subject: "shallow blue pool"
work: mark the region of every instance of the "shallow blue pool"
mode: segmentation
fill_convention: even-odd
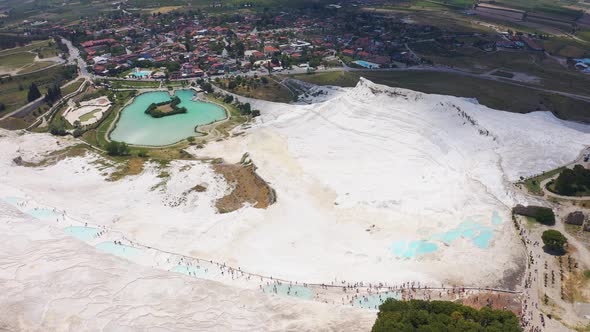
[[[271,284],[273,285],[268,285],[263,288],[266,293],[271,293],[286,296],[296,297],[301,299],[305,299],[309,300],[313,299],[313,291],[306,287],[298,285],[280,284],[281,285]]]
[[[414,258],[414,257],[434,252],[439,248],[435,243],[423,240],[413,241],[402,240],[400,241],[394,242],[391,249],[396,256],[400,258]]]
[[[124,258],[131,259],[137,256],[143,252],[140,249],[124,245],[115,244],[114,242],[110,241],[108,242],[103,242],[97,245],[96,248],[102,251]]]
[[[502,224],[502,220],[500,216],[497,211],[494,211],[492,215],[492,224],[494,225],[498,225]]]
[[[367,309],[373,309],[377,310],[382,303],[389,298],[400,300],[402,296],[397,292],[387,292],[365,296],[360,297],[355,299],[352,304],[355,307]]]
[[[27,211],[26,213],[35,218],[43,220],[52,219],[56,220],[58,218],[62,215],[61,213],[48,208],[40,208],[36,209],[32,209]]]
[[[493,232],[490,230],[485,230],[481,232],[476,236],[472,238],[472,242],[478,247],[482,249],[486,249],[489,248],[490,243],[492,238],[493,238]]]
[[[169,271],[173,272],[180,273],[190,276],[197,277],[205,277],[207,274],[204,267],[194,266],[188,266],[178,265],[176,266]]]
[[[4,197],[2,200],[12,205],[16,205],[21,202],[25,200],[18,197],[8,196],[10,197]]]
[[[493,228],[475,222],[470,218],[468,218],[457,227],[446,232],[433,235],[431,239],[441,241],[448,245],[452,244],[456,240],[460,238],[471,240],[478,248],[487,249],[493,236]]]
[[[84,241],[89,241],[95,238],[99,232],[100,230],[96,228],[91,227],[77,226],[71,226],[64,229],[65,233],[78,239]]]

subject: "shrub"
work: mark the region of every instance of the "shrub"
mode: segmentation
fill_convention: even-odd
[[[538,206],[528,206],[526,207],[522,205],[518,205],[513,208],[513,213],[516,214],[530,217],[534,218],[539,222],[546,225],[550,226],[555,224],[555,216],[553,210],[550,208]]]
[[[106,149],[108,154],[112,156],[124,156],[129,155],[129,151],[130,151],[129,147],[126,143],[122,142],[121,142],[112,141],[107,144]]]
[[[84,132],[85,131],[81,128],[77,128],[73,131],[72,136],[76,138],[82,136],[82,135]]]
[[[564,235],[560,232],[556,230],[545,230],[542,235],[542,240],[547,250],[560,253],[565,253],[565,247],[567,244],[567,240]]]
[[[67,134],[65,120],[62,116],[58,116],[51,122],[49,126],[49,130],[51,134],[60,136],[64,136]]]
[[[589,191],[590,187],[590,170],[586,169],[581,165],[575,165],[573,169],[565,168],[559,175],[555,181],[554,189],[556,193],[563,195],[570,196],[576,195],[577,193]]]

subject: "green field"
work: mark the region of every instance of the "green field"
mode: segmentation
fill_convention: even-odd
[[[41,93],[45,94],[48,88],[56,82],[61,85],[69,79],[64,66],[56,66],[43,71],[15,77],[0,79],[0,102],[6,106],[5,113],[16,109],[28,103],[27,98],[28,89],[31,83],[35,82],[39,88]]]
[[[73,83],[61,89],[62,95],[63,96],[65,96],[77,90],[80,86],[85,80],[82,78],[80,78]]]
[[[102,109],[98,109],[94,110],[79,117],[80,122],[84,122],[89,120],[94,117],[95,114],[102,111],[100,110]]]
[[[157,88],[161,85],[159,81],[139,81],[117,80],[112,80],[108,82],[110,84],[112,88],[116,89],[135,88]]]
[[[590,122],[590,103],[585,102],[562,96],[543,92],[502,82],[465,76],[451,73],[423,71],[394,71],[390,72],[368,71],[361,72],[331,72],[311,74],[294,75],[294,78],[320,85],[335,85],[347,87],[355,86],[360,76],[364,77],[376,83],[434,94],[452,95],[461,97],[476,98],[482,104],[491,108],[518,113],[526,113],[536,111],[550,111],[559,118],[573,121]]]
[[[19,74],[24,74],[50,66],[55,63],[46,61],[38,62],[33,61],[38,54],[40,59],[57,56],[59,52],[55,44],[52,40],[45,40],[43,41],[36,41],[26,46],[10,49],[0,51],[0,73],[10,71],[15,71]]]
[[[525,186],[527,190],[531,193],[535,195],[542,195],[543,191],[540,185],[541,182],[557,174],[563,170],[563,167],[561,167],[556,169],[548,171],[542,174],[535,177],[529,178],[522,182]]]

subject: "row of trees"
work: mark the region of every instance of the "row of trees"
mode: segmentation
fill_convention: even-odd
[[[494,332],[513,332],[522,331],[518,319],[515,314],[509,311],[492,309],[485,307],[479,310],[449,301],[428,301],[420,300],[400,301],[388,298],[379,308],[378,317],[372,328],[371,332],[416,331],[432,332],[445,331],[471,331]]]
[[[235,99],[232,95],[221,93],[215,93],[215,97],[222,100],[225,104],[232,104],[239,110],[241,115],[256,117],[260,115],[260,111],[253,109],[252,108],[249,102],[244,103],[240,102],[236,97]]]
[[[62,96],[61,88],[60,88],[59,84],[55,83],[54,82],[53,86],[49,87],[45,96],[45,100],[48,104],[52,104]]]
[[[128,145],[126,143],[122,142],[121,142],[112,141],[107,144],[106,149],[108,155],[113,156],[128,156],[130,153],[130,149]]]

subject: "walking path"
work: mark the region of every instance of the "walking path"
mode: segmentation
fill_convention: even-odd
[[[285,295],[337,305],[351,305],[376,310],[385,299],[392,296],[402,299],[434,299],[455,300],[475,295],[496,294],[505,294],[509,296],[517,296],[522,293],[516,290],[481,286],[427,285],[414,281],[409,281],[398,284],[383,282],[371,283],[359,281],[333,280],[322,283],[316,282],[309,283],[301,281],[274,277],[246,271],[239,267],[230,266],[225,263],[204,258],[180,254],[140,243],[121,232],[104,225],[87,223],[71,216],[65,211],[38,202],[33,199],[23,198],[10,203],[24,213],[39,212],[40,220],[50,222],[51,226],[64,230],[72,226],[82,227],[94,229],[96,232],[91,238],[82,240],[93,246],[99,245],[99,249],[108,246],[115,250],[114,254],[142,265],[173,272],[183,273],[191,277],[202,278],[228,283],[245,288],[258,289],[263,292]]]
[[[557,224],[550,227],[539,224],[528,224],[524,217],[515,216],[513,221],[526,250],[527,266],[525,271],[523,309],[521,320],[526,331],[536,332],[543,331],[569,331],[563,323],[573,326],[587,324],[587,320],[583,317],[579,317],[574,309],[575,303],[566,301],[564,291],[565,287],[562,283],[567,273],[574,273],[563,267],[567,265],[571,269],[570,259],[576,262],[574,268],[582,269],[590,267],[590,252],[586,246],[565,230],[564,220],[568,213],[580,207],[566,204],[556,204],[550,201],[551,197],[560,198],[570,201],[588,200],[589,198],[570,197],[562,196],[552,193],[546,189],[546,184],[558,175],[542,181],[540,185],[544,193],[544,197],[547,204],[551,205],[556,214]],[[545,252],[541,239],[543,231],[549,229],[555,229],[559,231],[567,238],[569,246],[576,249],[563,256],[557,257]],[[570,167],[583,161],[583,156],[589,149],[585,148],[575,160],[564,167]],[[547,313],[559,312],[560,322],[550,318]],[[525,188],[523,194],[530,195]],[[544,303],[546,295],[548,303]]]

